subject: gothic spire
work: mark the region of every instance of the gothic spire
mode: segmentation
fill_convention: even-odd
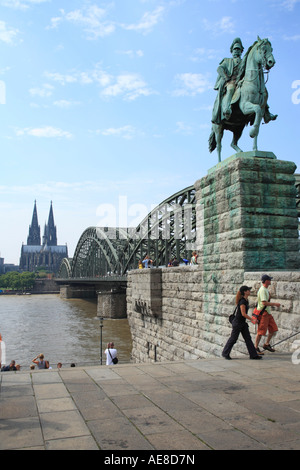
[[[32,220],[31,224],[29,228],[29,234],[27,240],[27,245],[33,246],[37,246],[41,245],[40,228],[38,224],[37,208],[36,204],[36,200],[35,199],[34,206]]]
[[[54,221],[54,220],[52,201],[51,202],[49,214],[47,227],[45,228],[45,232],[47,244],[49,246],[57,246],[57,238],[56,227]]]

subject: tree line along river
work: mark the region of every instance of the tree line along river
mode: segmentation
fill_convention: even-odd
[[[61,299],[57,294],[47,294],[45,295],[0,295],[0,332],[6,347],[6,361],[8,365],[12,359],[21,365],[21,370],[25,370],[30,367],[31,362],[39,353],[43,353],[53,369],[60,362],[67,367],[72,363],[79,365],[100,365],[100,325],[97,316],[97,307],[96,300],[73,299],[69,300]],[[104,351],[108,342],[113,341],[118,352],[118,358],[121,363],[130,361],[131,347],[131,335],[127,319],[116,320],[104,319],[102,337],[103,365],[107,361]]]

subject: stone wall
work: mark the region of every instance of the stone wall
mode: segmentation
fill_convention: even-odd
[[[31,291],[32,294],[57,294],[61,291],[57,283],[52,279],[36,279],[34,285],[33,289]]]
[[[196,196],[198,266],[181,266],[177,268],[148,269],[129,273],[127,291],[127,313],[133,339],[133,359],[137,362],[190,359],[194,359],[220,355],[231,330],[228,318],[234,308],[234,298],[240,286],[247,283],[254,287],[250,300],[254,307],[256,291],[260,285],[260,279],[263,272],[275,275],[271,293],[283,306],[274,313],[280,329],[278,340],[300,330],[300,264],[299,241],[294,172],[296,168],[295,163],[277,160],[274,154],[264,152],[249,152],[245,154],[237,154],[212,168],[205,177],[195,182]],[[245,354],[245,344],[239,341],[232,354]],[[280,345],[280,350],[287,350],[292,345],[288,342]],[[251,324],[251,331],[255,335],[255,328]]]
[[[127,300],[127,313],[133,341],[132,357],[134,362],[167,361],[221,356],[222,350],[231,332],[231,327],[228,318],[234,309],[235,294],[241,285],[245,284],[253,287],[249,300],[252,310],[256,302],[256,294],[261,284],[260,280],[262,273],[258,272],[243,273],[243,278],[226,278],[218,288],[218,293],[212,277],[209,285],[204,283],[203,272],[200,266],[181,266],[179,267],[130,271],[128,277]],[[274,279],[270,288],[272,298],[281,304],[281,307],[272,309],[273,315],[277,322],[279,330],[274,342],[279,341],[300,330],[300,272],[280,272],[268,272]],[[143,294],[143,290],[136,286],[148,285],[148,293],[151,283],[155,279],[156,294],[161,290],[161,309],[156,311],[156,315],[152,315],[148,296]],[[243,341],[239,341],[233,349],[232,356],[248,355]],[[291,345],[296,338],[300,339],[300,335],[279,345],[277,350],[284,351],[291,351]],[[255,326],[250,323],[250,330],[255,340]],[[140,302],[145,306],[143,311],[136,307]],[[160,286],[157,279],[161,279]]]

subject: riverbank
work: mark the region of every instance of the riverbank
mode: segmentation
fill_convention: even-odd
[[[145,450],[150,452],[160,450],[176,451],[219,450],[235,449],[239,450],[300,449],[300,408],[299,395],[300,391],[299,370],[300,365],[293,365],[290,354],[266,353],[263,360],[257,361],[241,358],[230,361],[218,359],[178,362],[116,365],[112,367],[102,366],[81,367],[42,371],[1,373],[0,404],[0,449],[63,450],[96,450],[115,451]]]
[[[4,296],[0,298],[0,322],[2,338],[6,345],[6,359],[8,364],[12,359],[21,365],[21,370],[29,369],[32,360],[41,352],[55,369],[58,362],[62,362],[64,366],[73,363],[80,365],[100,364],[101,348],[104,363],[106,358],[104,353],[107,343],[113,341],[118,351],[118,356],[121,363],[128,362],[130,358],[132,347],[130,330],[127,319],[119,320],[104,319],[102,333],[102,349],[101,345],[101,334],[99,320],[97,316],[97,303],[92,299],[61,299],[59,295],[36,295]]]
[[[37,279],[34,281],[34,285],[32,289],[19,290],[5,289],[6,288],[0,289],[0,296],[3,295],[29,295],[33,294],[37,295],[46,294],[59,294],[60,292],[60,288],[58,284],[52,279]]]

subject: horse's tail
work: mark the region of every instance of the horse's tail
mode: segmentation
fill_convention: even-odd
[[[216,140],[214,131],[212,129],[212,131],[209,138],[209,152],[211,153],[215,150],[216,146]]]

